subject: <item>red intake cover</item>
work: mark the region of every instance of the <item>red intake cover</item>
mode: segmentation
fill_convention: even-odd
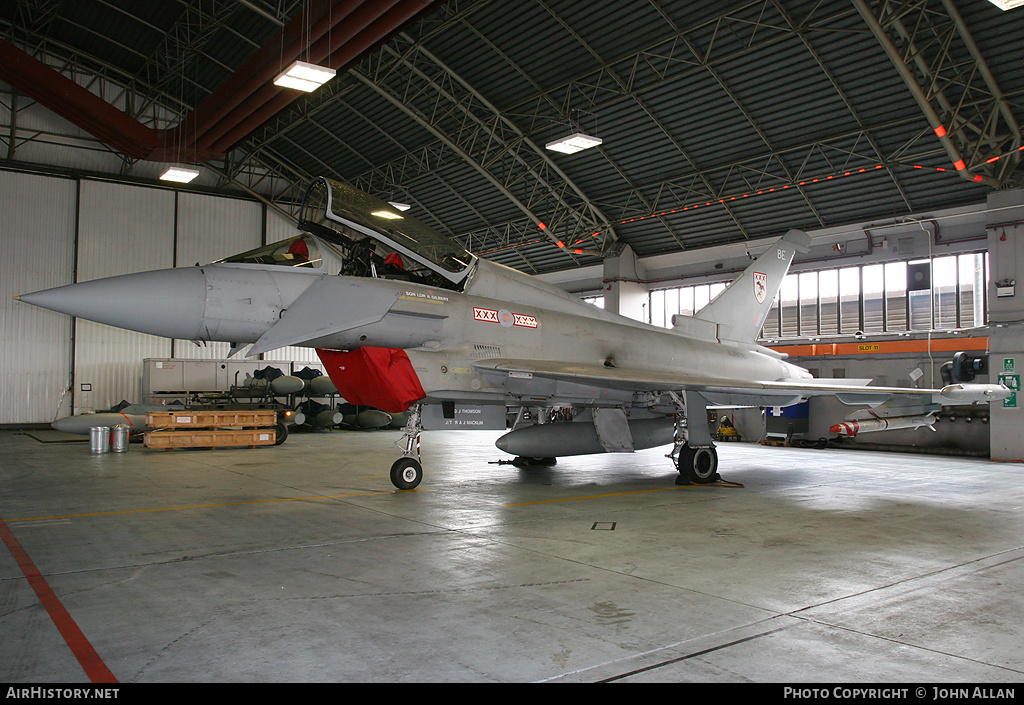
[[[388,412],[397,413],[406,411],[412,404],[426,396],[409,358],[404,350],[374,347],[362,347],[348,352],[322,349],[316,350],[339,394],[352,404],[365,405]]]

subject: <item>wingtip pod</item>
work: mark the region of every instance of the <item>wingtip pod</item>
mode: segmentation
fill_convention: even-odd
[[[806,253],[810,251],[811,239],[807,233],[801,230],[795,229],[791,229],[783,236],[782,240],[792,244],[797,251],[802,253]]]
[[[966,384],[958,383],[945,386],[940,391],[940,395],[943,399],[951,401],[975,403],[997,401],[1008,398],[1013,391],[1001,384]]]

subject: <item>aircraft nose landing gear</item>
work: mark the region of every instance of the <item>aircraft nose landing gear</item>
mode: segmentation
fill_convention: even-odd
[[[422,479],[423,473],[421,465],[417,459],[410,457],[404,457],[399,459],[392,465],[390,473],[391,480],[395,487],[399,489],[413,489],[419,485]]]
[[[421,413],[422,405],[417,404],[412,407],[409,418],[404,428],[402,438],[395,443],[403,452],[403,457],[398,459],[392,466],[390,472],[391,481],[396,488],[403,490],[414,489],[419,485],[423,477],[420,454],[420,436],[422,429]]]

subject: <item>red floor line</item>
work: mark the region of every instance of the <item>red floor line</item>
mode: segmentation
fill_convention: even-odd
[[[69,613],[57,597],[31,559],[0,516],[0,537],[15,560],[72,652],[93,683],[114,683],[118,681],[104,663]]]

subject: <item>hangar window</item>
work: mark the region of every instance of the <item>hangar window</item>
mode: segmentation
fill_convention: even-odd
[[[766,319],[761,338],[769,340],[804,337],[824,337],[853,334],[859,331],[867,333],[949,330],[976,327],[986,323],[985,290],[987,278],[987,255],[982,252],[925,259],[855,266],[789,274],[784,280]],[[672,314],[692,315],[716,296],[727,284],[722,282],[650,291],[651,323],[670,328]]]
[[[668,328],[672,327],[672,316],[676,314],[691,316],[705,306],[727,287],[728,282],[717,282],[715,283],[650,291],[649,298],[650,322],[656,325]]]

